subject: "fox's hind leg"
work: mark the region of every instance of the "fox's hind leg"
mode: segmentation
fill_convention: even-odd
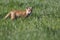
[[[15,19],[15,13],[11,13],[11,20]]]

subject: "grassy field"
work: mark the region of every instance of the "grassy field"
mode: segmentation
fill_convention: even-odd
[[[60,0],[0,0],[0,40],[60,40]],[[9,19],[11,18],[7,18],[6,20],[3,20],[4,16],[10,11],[15,9],[18,10],[26,10],[24,9],[28,6],[34,7],[33,8],[33,10],[31,15],[25,19],[26,18],[18,18],[15,20],[13,21]]]

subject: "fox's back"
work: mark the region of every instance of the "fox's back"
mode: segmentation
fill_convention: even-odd
[[[25,16],[26,15],[26,11],[24,10],[25,11],[19,10],[13,10],[15,11],[11,11],[17,16]]]

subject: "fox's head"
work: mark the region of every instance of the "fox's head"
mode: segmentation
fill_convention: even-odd
[[[26,14],[31,14],[32,10],[32,7],[27,7],[26,10]]]

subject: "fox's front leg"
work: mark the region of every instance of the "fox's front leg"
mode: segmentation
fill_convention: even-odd
[[[30,15],[26,15],[24,17],[26,18]]]
[[[15,13],[12,12],[11,15],[11,20],[15,19]]]

